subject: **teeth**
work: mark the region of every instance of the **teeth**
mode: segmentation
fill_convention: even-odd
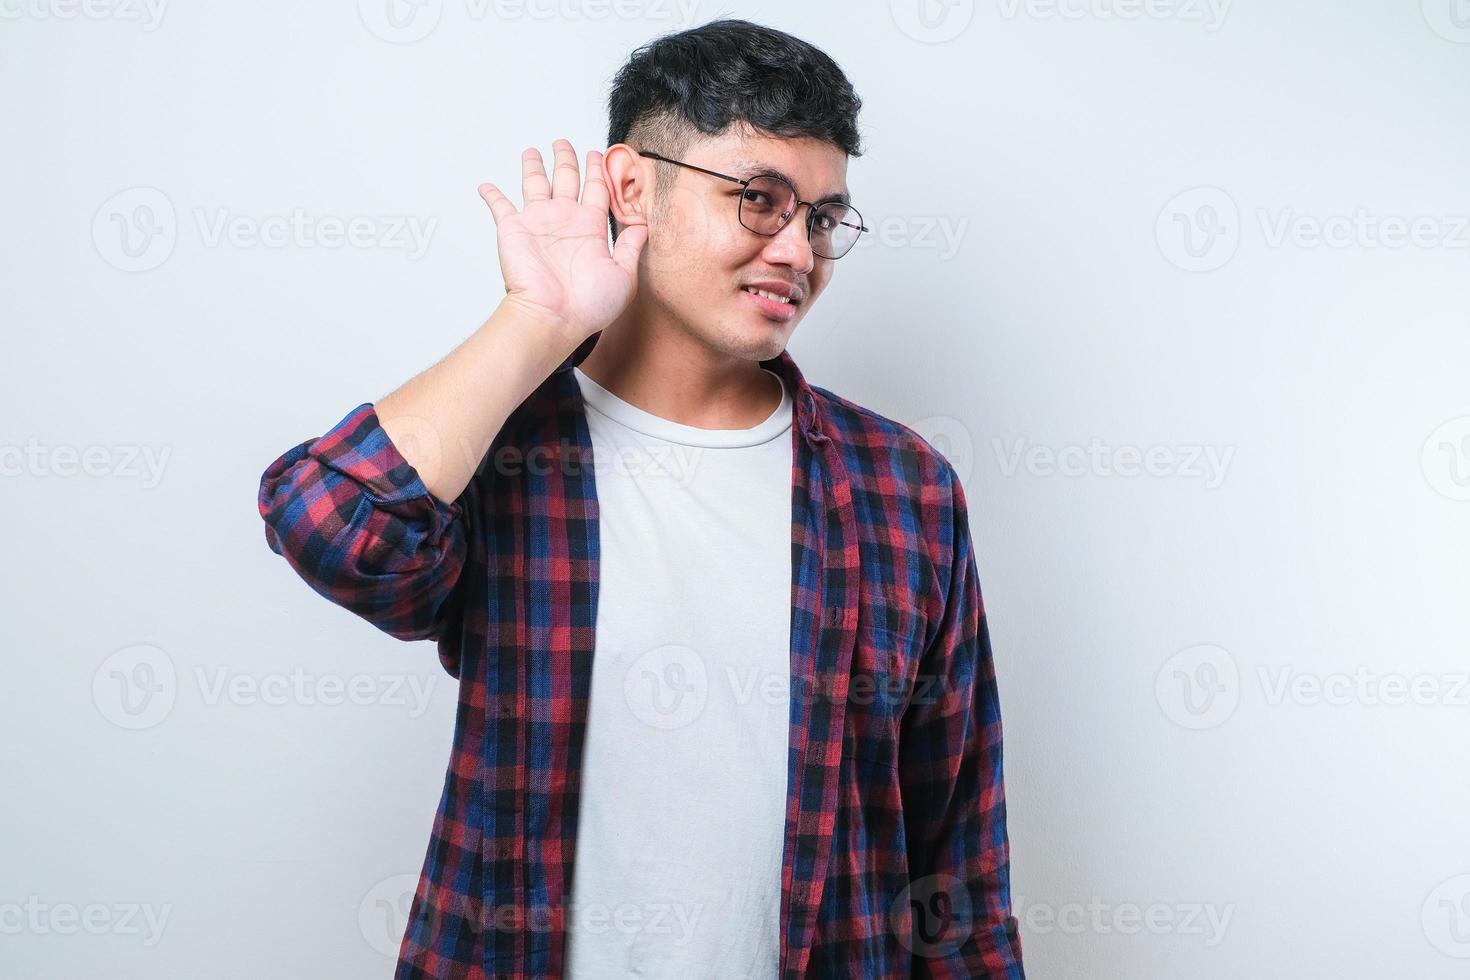
[[[748,287],[744,287],[750,292],[776,301],[789,304],[791,302],[789,298],[764,290]]]

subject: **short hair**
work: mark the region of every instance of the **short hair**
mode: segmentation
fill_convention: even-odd
[[[716,136],[734,124],[780,138],[812,138],[832,144],[853,158],[863,153],[856,119],[862,103],[842,69],[822,50],[785,32],[740,19],[722,18],[684,31],[660,36],[637,49],[615,75],[609,97],[608,147],[623,142],[678,159],[698,135]],[[659,175],[655,207],[673,180],[675,166],[656,160]],[[619,228],[610,210],[608,225],[615,241]]]

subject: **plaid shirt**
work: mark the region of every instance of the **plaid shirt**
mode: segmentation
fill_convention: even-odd
[[[1011,908],[999,701],[963,489],[951,464],[912,430],[806,382],[788,351],[760,363],[781,375],[793,396],[791,709],[780,918],[780,978],[1023,978],[1021,943]],[[599,581],[598,503],[582,397],[571,368],[590,352],[597,335],[584,341],[508,418],[463,494],[452,505],[434,498],[382,429],[371,403],[358,406],[322,437],[305,441],[269,464],[257,499],[268,543],[316,591],[399,639],[435,639],[442,666],[460,682],[452,755],[399,956],[396,978],[562,978],[576,832]]]

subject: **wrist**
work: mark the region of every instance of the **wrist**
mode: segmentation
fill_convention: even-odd
[[[507,295],[492,314],[489,323],[496,331],[517,338],[517,348],[530,354],[534,360],[549,370],[558,365],[577,348],[588,335],[568,323],[565,319],[538,305]]]
[[[550,338],[575,340],[576,330],[565,318],[542,305],[510,293],[501,300],[494,315],[499,318],[512,321],[537,331]]]

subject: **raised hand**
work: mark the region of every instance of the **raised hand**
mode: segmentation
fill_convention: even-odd
[[[608,248],[608,193],[600,150],[587,153],[585,184],[579,201],[579,172],[577,156],[569,140],[559,139],[553,143],[555,165],[553,178],[548,180],[539,150],[529,147],[522,155],[524,209],[519,211],[493,183],[482,183],[477,190],[492,212],[497,227],[498,251],[508,302],[572,334],[578,342],[606,327],[626,308],[636,293],[638,261],[648,236],[647,225],[628,225],[620,232],[614,249]]]

